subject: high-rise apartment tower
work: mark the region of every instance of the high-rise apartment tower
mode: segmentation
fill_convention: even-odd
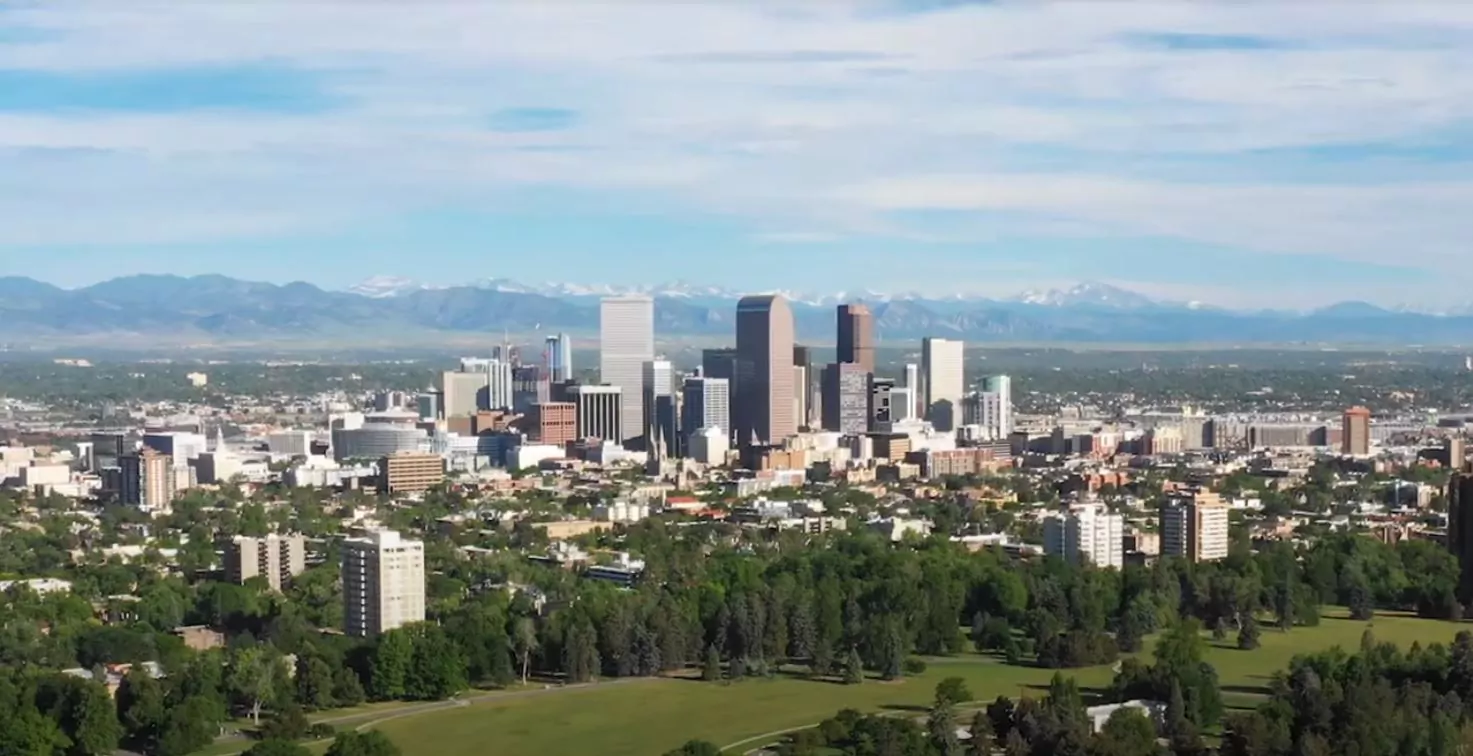
[[[343,564],[342,569],[345,633],[357,637],[375,637],[386,631],[425,620],[425,582],[424,547],[422,542],[402,538],[397,531],[376,531],[366,537],[346,539],[343,543]]]

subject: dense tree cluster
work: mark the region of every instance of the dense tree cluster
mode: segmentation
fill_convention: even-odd
[[[1059,753],[1083,756],[1154,756],[1165,751],[1158,745],[1156,728],[1144,714],[1134,708],[1115,711],[1098,733],[1093,732],[1081,695],[1074,682],[1056,674],[1044,698],[1013,701],[1003,696],[968,717],[960,716],[952,702],[940,698],[924,717],[863,714],[845,709],[812,729],[791,734],[776,749],[781,756],[815,756],[831,752],[851,756],[988,756],[999,752],[1013,756],[1052,756]]]
[[[1221,752],[1225,756],[1288,756],[1292,754],[1356,754],[1366,756],[1405,754],[1451,754],[1467,752],[1473,728],[1473,633],[1460,632],[1450,648],[1436,643],[1426,647],[1414,644],[1404,652],[1390,643],[1378,643],[1368,629],[1356,655],[1338,649],[1294,659],[1288,670],[1276,676],[1270,687],[1271,697],[1254,712],[1227,717]]]

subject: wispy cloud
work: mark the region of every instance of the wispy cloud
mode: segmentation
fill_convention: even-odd
[[[233,238],[301,233],[446,203],[495,208],[528,187],[560,187],[615,206],[638,199],[643,212],[715,214],[750,225],[740,236],[760,245],[887,237],[905,243],[1094,236],[1111,245],[1138,235],[1237,248],[1256,254],[1312,255],[1349,265],[1393,264],[1426,269],[1469,261],[1467,153],[1428,150],[1473,127],[1473,5],[1297,3],[886,4],[635,4],[440,2],[405,4],[257,2],[144,5],[100,1],[39,4],[0,11],[0,214],[0,245],[108,242],[121,227],[131,241]],[[928,210],[971,215],[940,231],[906,214]],[[1473,273],[1447,276],[1449,292]]]
[[[844,237],[834,233],[814,231],[786,231],[757,234],[755,238],[758,242],[773,244],[827,244],[839,241]]]

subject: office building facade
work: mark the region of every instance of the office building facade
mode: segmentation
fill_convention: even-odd
[[[380,491],[389,494],[422,492],[440,485],[445,481],[445,459],[438,454],[414,452],[401,452],[381,457],[380,462]]]
[[[548,376],[551,382],[565,382],[573,379],[572,343],[569,334],[560,333],[546,338],[545,343],[545,364]]]
[[[137,452],[126,454],[119,458],[118,487],[117,491],[120,503],[135,506],[146,512],[166,511],[170,506],[177,488],[177,480],[171,456],[146,447]]]
[[[868,373],[873,373],[875,368],[875,348],[874,319],[868,307],[862,304],[853,303],[840,305],[836,309],[837,353],[836,362],[858,364]]]
[[[1164,556],[1176,556],[1195,562],[1217,561],[1228,557],[1230,538],[1229,508],[1217,494],[1205,491],[1166,501],[1160,509],[1160,553]]]
[[[867,433],[869,422],[869,383],[871,374],[858,363],[832,363],[824,369],[822,380],[822,426],[824,430],[851,435]]]
[[[797,418],[800,428],[814,424],[817,420],[815,411],[818,375],[814,368],[811,347],[795,344],[793,361],[796,370],[801,370],[801,374],[795,371],[795,392],[800,410]]]
[[[512,363],[508,360],[494,358],[462,358],[459,370],[443,372],[441,379],[441,408],[445,419],[468,416],[481,411],[512,409],[514,384]]]
[[[378,531],[362,538],[352,538],[344,540],[342,571],[345,633],[355,637],[375,637],[386,631],[425,620],[425,586],[424,547],[422,542],[405,539],[396,531]]]
[[[675,395],[675,373],[671,363],[663,358],[646,362],[643,366],[642,385],[644,412],[644,433],[646,450],[653,451],[652,445],[656,434],[666,447],[664,453],[668,456],[677,456],[679,431]]]
[[[737,376],[735,381],[737,394],[734,423],[737,445],[744,446],[751,444],[779,444],[796,434],[798,426],[794,413],[794,374],[793,367],[794,325],[791,310],[785,298],[779,295],[746,296],[738,302],[736,321]]]
[[[680,435],[688,440],[699,430],[718,427],[730,440],[731,435],[731,401],[730,384],[727,379],[704,376],[685,377],[682,388],[681,419]]]
[[[1342,454],[1353,456],[1366,456],[1370,454],[1371,432],[1370,425],[1371,413],[1369,409],[1357,406],[1344,411],[1342,422],[1341,447]]]
[[[627,426],[623,421],[622,413],[626,404],[623,400],[622,387],[609,385],[574,385],[567,390],[575,409],[575,428],[578,438],[594,438],[621,443],[624,430]]]
[[[927,337],[922,344],[921,380],[924,387],[924,404],[927,418],[939,431],[950,431],[955,429],[961,418],[961,404],[965,392],[964,369],[964,345],[961,341]]]
[[[520,365],[512,369],[512,389],[510,409],[516,414],[525,414],[533,404],[550,401],[550,383],[546,368],[539,365]]]
[[[530,439],[538,443],[563,446],[577,438],[577,416],[576,405],[571,402],[546,402],[533,405],[528,414],[525,426]]]
[[[1006,438],[1014,431],[1013,410],[1013,403],[1010,377],[1006,375],[994,375],[984,378],[982,386],[983,392],[996,396],[995,405],[997,411],[988,418],[989,422],[983,422],[993,434],[994,438]]]
[[[621,388],[620,433],[606,439],[621,443],[642,438],[647,430],[643,426],[645,415],[642,386],[644,364],[654,359],[654,304],[651,298],[642,296],[607,297],[600,303],[600,383]]]

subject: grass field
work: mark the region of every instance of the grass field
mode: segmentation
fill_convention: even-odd
[[[968,655],[951,659],[931,660],[926,674],[892,683],[870,680],[854,687],[800,679],[747,680],[727,685],[681,680],[642,680],[505,700],[490,697],[463,708],[437,711],[390,721],[375,726],[398,743],[406,756],[431,756],[488,751],[503,754],[580,754],[595,751],[605,756],[652,756],[696,737],[724,746],[775,731],[808,725],[847,707],[871,710],[922,707],[929,704],[937,681],[950,676],[964,677],[979,700],[990,700],[998,696],[1041,695],[1053,671],[1004,665],[988,657]],[[1343,610],[1328,609],[1321,626],[1284,633],[1265,628],[1260,649],[1249,653],[1226,646],[1212,648],[1208,660],[1217,668],[1229,705],[1252,706],[1258,690],[1296,654],[1339,646],[1354,651],[1367,624],[1348,620]],[[1398,616],[1379,616],[1370,624],[1378,639],[1403,645],[1449,641],[1463,625]],[[1072,671],[1082,688],[1107,686],[1113,676],[1108,666]]]

